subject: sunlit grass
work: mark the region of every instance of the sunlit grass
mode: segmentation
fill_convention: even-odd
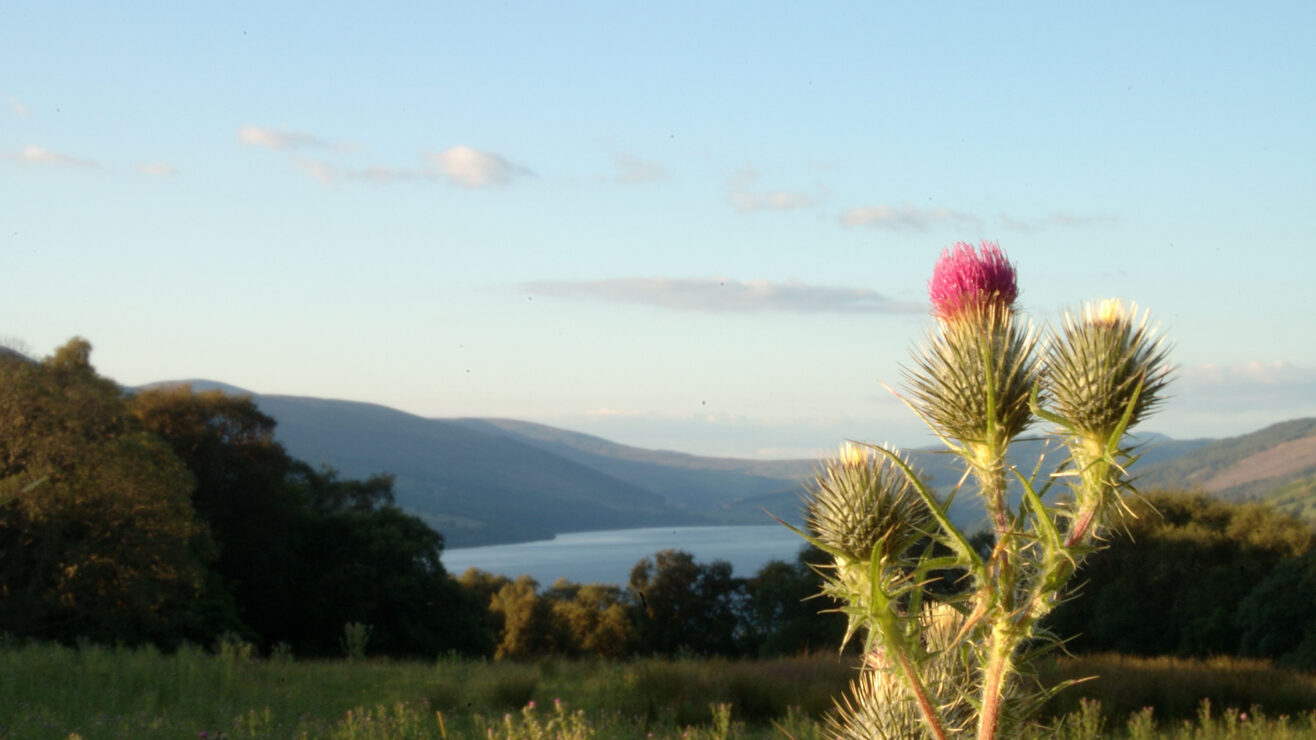
[[[771,661],[648,659],[617,662],[546,660],[531,664],[458,660],[426,662],[257,660],[230,648],[217,656],[192,647],[167,656],[154,650],[30,645],[0,649],[0,738],[59,738],[210,738],[550,738],[559,740],[654,738],[824,738],[819,719],[853,674],[850,659],[829,654]],[[1101,674],[1063,694],[1051,707],[1058,737],[1177,738],[1316,738],[1316,678],[1252,661],[1226,660],[1195,661],[1098,656],[1054,661],[1044,667],[1047,680]]]

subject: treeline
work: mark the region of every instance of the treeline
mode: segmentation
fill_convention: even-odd
[[[483,617],[485,606],[447,575],[441,564],[442,536],[393,505],[390,477],[349,480],[294,459],[273,438],[275,420],[261,413],[250,399],[175,387],[129,393],[93,370],[88,342],[76,338],[39,363],[9,351],[0,354],[0,630],[18,638],[173,646],[185,641],[208,645],[221,636],[270,647],[281,643],[299,655],[341,654],[345,623],[371,625],[371,645],[381,653],[430,657],[447,651],[487,655],[493,648]]]
[[[76,338],[42,361],[0,351],[0,632],[22,639],[171,646],[236,639],[302,656],[342,655],[347,624],[368,625],[371,654],[429,657],[444,654],[522,658],[548,654],[616,656],[639,654],[780,654],[838,646],[845,623],[837,614],[819,619],[818,576],[804,561],[771,563],[752,579],[734,578],[728,563],[697,564],[687,553],[664,552],[637,565],[629,587],[559,583],[544,591],[527,578],[512,580],[472,571],[457,581],[442,566],[443,536],[393,504],[391,477],[350,480],[292,458],[274,438],[275,423],[248,398],[178,386],[128,392],[94,371],[90,343]]]
[[[665,550],[636,564],[627,585],[539,583],[471,570],[455,578],[443,569],[443,536],[393,504],[391,477],[349,480],[294,459],[273,439],[275,423],[247,398],[174,386],[128,393],[93,370],[88,342],[76,338],[41,362],[0,351],[0,632],[22,639],[176,646],[185,641],[208,646],[222,637],[305,656],[342,655],[348,624],[369,625],[368,653],[431,658],[446,653],[516,659],[550,655],[620,657],[640,655],[770,656],[839,648],[846,622],[819,594],[822,553],[805,549],[794,562],[772,561],[751,578],[735,577],[727,562],[697,563],[689,553]],[[1129,500],[1130,514],[1104,551],[1086,560],[1070,599],[1050,617],[1049,627],[1072,651],[1184,656],[1234,655],[1271,658],[1291,667],[1316,669],[1316,551],[1310,526],[1259,504],[1229,504],[1202,494],[1158,493]]]
[[[526,659],[550,655],[620,658],[639,655],[763,657],[838,650],[844,636],[846,619],[835,610],[835,604],[818,596],[822,585],[816,566],[824,561],[821,552],[806,547],[793,562],[771,561],[750,578],[735,577],[728,562],[697,563],[689,552],[664,550],[635,564],[627,586],[575,583],[562,579],[543,590],[529,575],[512,579],[471,568],[458,579],[488,604],[488,627],[496,645],[495,658]]]
[[[1075,652],[1119,652],[1124,654],[1190,657],[1225,655],[1273,659],[1287,667],[1316,670],[1316,550],[1311,526],[1261,503],[1229,503],[1203,493],[1161,492],[1129,500],[1130,511],[1107,549],[1087,559],[1077,576],[1075,597],[1052,613],[1050,625],[1055,635],[1071,638],[1066,647]]]

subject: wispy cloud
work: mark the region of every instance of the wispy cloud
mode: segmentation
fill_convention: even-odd
[[[477,150],[466,146],[455,146],[440,152],[429,153],[427,157],[452,184],[469,188],[507,185],[516,177],[532,174],[529,170],[514,163],[495,153]]]
[[[616,172],[608,178],[616,182],[630,184],[652,182],[667,179],[669,175],[666,170],[661,164],[644,160],[629,154],[617,154],[612,157]]]
[[[917,313],[926,310],[922,305],[894,301],[870,289],[810,285],[796,281],[777,283],[759,280],[741,281],[723,279],[653,278],[636,277],[589,281],[544,281],[521,284],[522,289],[538,294],[657,306],[670,309],[703,312],[747,312],[780,311],[799,313]]]
[[[372,165],[364,167],[345,167],[321,160],[304,157],[295,157],[293,161],[294,165],[326,185],[333,185],[345,180],[378,183],[385,183],[434,177],[433,173],[416,168],[399,168],[381,165]]]
[[[17,153],[4,155],[8,158],[22,162],[35,164],[64,166],[100,169],[100,163],[94,160],[76,157],[50,150],[40,146],[29,145]]]
[[[140,173],[152,176],[161,177],[173,176],[178,174],[177,168],[170,164],[156,161],[143,163],[138,165],[137,169]]]
[[[1205,364],[1179,368],[1168,390],[1169,397],[1161,413],[1146,424],[1156,430],[1168,429],[1172,435],[1180,438],[1232,436],[1252,431],[1283,420],[1316,415],[1316,368],[1283,362],[1248,362],[1231,365]]]
[[[24,103],[13,97],[9,97],[7,100],[12,113],[18,116],[26,116],[30,114],[30,108]]]
[[[1020,219],[1014,218],[1004,213],[999,214],[999,218],[1004,228],[1017,231],[1031,232],[1054,227],[1066,228],[1092,226],[1100,226],[1118,223],[1119,218],[1110,214],[1081,215],[1063,211],[1054,211],[1044,216],[1034,219]]]
[[[1257,399],[1265,397],[1296,399],[1306,398],[1310,402],[1316,404],[1316,368],[1300,366],[1285,362],[1253,362],[1225,365],[1211,363],[1181,368],[1177,373],[1179,382],[1188,390],[1244,399],[1250,398]]]
[[[981,220],[972,214],[952,210],[942,207],[930,209],[922,209],[906,204],[899,207],[884,205],[847,209],[840,217],[841,224],[846,227],[863,226],[902,231],[925,231],[931,227],[945,225],[957,227],[981,228]]]
[[[248,146],[267,148],[278,150],[290,150],[310,148],[332,148],[329,143],[309,133],[248,125],[244,125],[239,128],[238,135],[240,142]]]
[[[762,176],[760,171],[751,164],[747,164],[730,176],[727,181],[729,191],[728,200],[738,211],[746,212],[790,210],[811,207],[820,202],[820,198],[803,191],[765,190],[755,187]]]
[[[817,204],[820,199],[804,193],[779,191],[767,192],[759,192],[738,191],[730,193],[729,201],[741,212],[751,212],[769,210],[789,210],[809,207]]]

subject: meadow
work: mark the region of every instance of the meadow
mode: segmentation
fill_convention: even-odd
[[[817,655],[757,661],[689,658],[612,661],[548,659],[525,663],[451,658],[429,662],[386,660],[294,660],[286,653],[258,659],[241,643],[222,644],[215,653],[189,646],[168,655],[151,648],[66,647],[33,643],[0,649],[0,737],[32,739],[169,738],[492,738],[503,739],[776,738],[819,739],[829,736],[821,718],[852,676],[852,657]],[[1316,676],[1279,669],[1261,661],[1153,659],[1103,655],[1051,660],[1041,666],[1043,681],[1099,676],[1068,690],[1049,707],[1048,722],[1058,728],[1038,735],[1068,738],[1316,738]]]

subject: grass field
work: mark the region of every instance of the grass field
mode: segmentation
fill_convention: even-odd
[[[240,646],[231,646],[214,655],[193,647],[167,656],[153,650],[28,645],[0,649],[0,738],[121,738],[549,738],[578,739],[827,737],[819,719],[852,676],[848,659],[827,655],[763,661],[645,659],[621,662],[545,660],[533,664],[448,660],[429,663],[382,661],[294,661],[288,658],[254,659]],[[1043,675],[1047,680],[1100,675],[1068,691],[1050,707],[1062,729],[1044,736],[1155,738],[1316,738],[1316,678],[1239,660],[1191,661],[1100,656],[1047,663]]]

